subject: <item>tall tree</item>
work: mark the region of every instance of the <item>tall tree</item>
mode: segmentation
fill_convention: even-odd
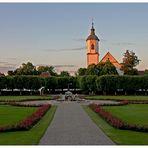
[[[139,63],[140,61],[136,55],[133,51],[126,50],[126,52],[124,54],[123,61],[121,69],[122,70],[124,71],[124,74],[130,75],[134,75],[138,74],[138,72],[136,68],[133,67],[136,67]]]
[[[36,67],[31,63],[29,62],[25,63],[27,64],[24,63],[18,68],[13,72],[17,75],[37,75]]]

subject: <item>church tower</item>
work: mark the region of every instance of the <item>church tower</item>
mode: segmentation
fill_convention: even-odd
[[[98,64],[99,62],[99,41],[100,41],[99,39],[95,34],[94,24],[92,22],[92,26],[90,34],[87,38],[86,40],[87,44],[87,66],[91,65],[92,64]]]

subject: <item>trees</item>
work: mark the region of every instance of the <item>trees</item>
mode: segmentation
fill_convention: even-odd
[[[137,69],[133,68],[136,67],[139,63],[140,61],[133,51],[126,50],[126,52],[124,54],[123,61],[121,69],[122,70],[124,71],[124,74],[131,75],[137,75],[138,73]]]
[[[97,76],[95,75],[85,75],[87,76],[83,76],[79,77],[79,83],[80,87],[84,93],[92,93],[92,94],[96,92],[97,89],[95,81],[97,78]]]
[[[50,92],[50,89],[53,93],[57,87],[58,83],[57,78],[58,77],[52,76],[51,77],[45,78],[45,87],[47,90],[48,88]]]
[[[29,62],[26,63],[28,64],[23,63],[20,67],[15,70],[14,73],[16,75],[37,75],[36,67],[31,63]],[[8,72],[8,74],[9,74],[9,73]]]
[[[98,67],[99,76],[100,75],[117,75],[118,73],[114,65],[113,65],[109,60],[104,63],[99,63],[97,67]]]
[[[99,75],[97,76],[106,75],[117,75],[118,73],[114,65],[113,65],[109,60],[105,62],[101,62],[96,65],[94,64],[89,65],[87,69],[85,68],[81,68],[78,70],[78,74],[79,76],[88,75]]]
[[[39,75],[43,72],[49,72],[51,76],[57,76],[57,74],[54,70],[54,67],[52,66],[39,66],[37,69],[37,71]]]
[[[67,71],[61,71],[59,76],[62,77],[66,77],[70,76],[69,72]]]
[[[79,68],[77,74],[79,76],[84,76],[86,74],[86,70],[88,69],[84,68]]]
[[[57,76],[57,74],[54,70],[54,67],[52,66],[39,66],[37,69],[36,66],[35,66],[30,62],[25,63],[27,64],[23,63],[22,64],[20,67],[13,71],[12,70],[7,72],[9,76],[18,75],[39,75],[43,72],[49,72],[51,76]]]
[[[0,79],[0,96],[1,94],[1,90],[6,88],[6,82],[7,80],[5,76],[1,76]]]

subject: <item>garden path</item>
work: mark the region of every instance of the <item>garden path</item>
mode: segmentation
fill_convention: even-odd
[[[80,104],[76,102],[65,102],[58,104],[58,107],[52,122],[46,131],[44,135],[41,139],[39,145],[114,145],[116,144],[112,142],[110,138],[106,136],[102,130],[93,122],[85,112]]]

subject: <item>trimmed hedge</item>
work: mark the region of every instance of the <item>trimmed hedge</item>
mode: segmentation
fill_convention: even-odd
[[[110,93],[115,95],[120,92],[123,92],[125,95],[129,93],[136,94],[136,92],[144,92],[146,96],[147,95],[148,87],[148,76],[131,76],[123,75],[125,76],[111,75],[98,76],[94,75],[85,75],[87,76],[83,76],[71,77],[73,76],[67,77],[57,77],[53,76],[46,78],[42,78],[38,76],[6,76],[0,77],[0,95],[3,89],[11,89],[12,91],[17,88],[20,92],[20,96],[22,94],[22,90],[27,89],[32,91],[36,91],[43,86],[46,88],[47,92],[54,93],[56,89],[57,90],[62,91],[65,89],[68,89],[68,85],[70,89],[76,90],[80,90],[84,93],[90,93],[94,94],[100,92],[104,94]]]

